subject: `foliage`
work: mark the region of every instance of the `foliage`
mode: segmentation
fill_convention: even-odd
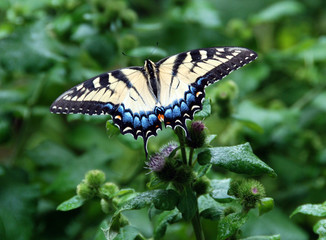
[[[121,0],[67,0],[42,1],[32,0],[1,0],[0,5],[0,189],[0,239],[104,239],[103,229],[108,229],[122,239],[137,239],[163,236],[167,239],[190,239],[191,225],[181,221],[182,217],[192,218],[194,198],[198,203],[198,210],[206,239],[224,238],[228,236],[223,226],[230,227],[230,232],[241,234],[241,239],[311,239],[322,238],[325,228],[324,220],[311,215],[301,214],[289,219],[290,213],[303,204],[315,206],[324,201],[326,150],[325,116],[326,86],[324,78],[326,72],[325,1],[223,0],[173,0],[169,1]],[[183,181],[192,180],[192,187],[182,190],[172,187],[175,181],[163,182],[151,174],[145,174],[142,140],[134,141],[131,136],[123,136],[114,132],[115,128],[107,122],[108,116],[57,116],[49,113],[49,106],[61,93],[78,83],[105,71],[132,65],[141,65],[143,60],[149,57],[153,60],[194,48],[230,45],[247,47],[256,51],[259,57],[255,62],[233,73],[226,79],[208,88],[204,111],[197,115],[196,120],[204,120],[206,127],[206,146],[194,150],[191,171]],[[231,183],[244,182],[249,174],[264,185],[266,194],[254,208],[244,215],[239,214],[244,206],[238,198],[228,192]],[[57,206],[74,195],[77,185],[83,182],[84,174],[98,168],[106,174],[106,181],[93,189],[88,201],[76,196],[58,208],[71,211],[56,211]],[[156,138],[150,138],[149,153],[157,152],[161,146],[177,138],[171,129],[163,129]],[[235,166],[213,154],[238,152],[240,147],[247,154],[246,158],[236,158],[226,155],[226,159],[233,159]],[[167,209],[162,210],[160,204],[151,202],[160,190],[163,197],[173,195],[164,205]],[[147,193],[151,194],[142,202],[137,202],[137,195]],[[182,159],[181,149],[177,149],[173,158]],[[296,213],[307,213],[309,208],[299,207]],[[185,202],[184,207],[172,202],[173,198]],[[116,201],[96,201],[97,197],[120,200]],[[129,209],[124,210],[117,202],[129,204]],[[111,226],[106,222],[115,211]],[[144,209],[149,211],[150,222]],[[207,181],[210,187],[205,190]],[[269,177],[276,174],[277,178]]]

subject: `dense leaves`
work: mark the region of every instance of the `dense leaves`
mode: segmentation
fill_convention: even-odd
[[[170,1],[116,0],[64,1],[14,0],[0,0],[0,7],[0,239],[93,239],[104,240],[109,234],[104,235],[102,229],[110,229],[116,239],[167,238],[188,239],[190,229],[182,217],[191,218],[198,210],[200,217],[206,219],[204,229],[206,239],[216,239],[217,234],[222,238],[229,236],[247,239],[325,239],[324,202],[326,150],[325,126],[326,100],[325,88],[326,60],[325,1],[219,0],[174,0]],[[189,49],[227,45],[247,47],[256,51],[259,57],[256,61],[208,88],[202,111],[196,114],[196,119],[204,121],[207,135],[204,146],[192,153],[192,162],[195,173],[190,185],[206,177],[210,180],[207,192],[199,196],[181,187],[182,196],[171,192],[176,190],[171,182],[163,182],[149,174],[144,164],[145,158],[141,139],[135,140],[130,136],[122,136],[107,116],[94,117],[77,115],[61,116],[49,114],[49,106],[59,95],[71,87],[98,74],[122,67],[143,64],[144,59],[156,60]],[[266,187],[266,197],[257,203],[258,210],[250,210],[248,218],[241,218],[241,199],[229,194],[230,179],[241,180],[252,175]],[[82,200],[75,196],[77,186],[90,169],[99,169],[105,172],[109,185],[120,189],[100,187],[94,200]],[[153,153],[172,140],[177,140],[171,129],[162,129],[156,138],[151,138],[148,145],[149,153]],[[136,208],[153,209],[153,223],[145,223],[147,215],[140,215]],[[140,223],[141,228],[129,225],[129,219]],[[115,212],[115,219],[109,228],[110,216]],[[110,212],[104,215],[102,207]],[[180,158],[180,148],[175,156]],[[145,194],[143,200],[136,198]],[[195,199],[199,208],[194,207]]]

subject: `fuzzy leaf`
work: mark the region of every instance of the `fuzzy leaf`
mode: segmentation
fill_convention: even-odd
[[[217,239],[222,240],[228,239],[229,238],[234,235],[239,228],[244,224],[247,218],[247,216],[246,215],[242,215],[239,213],[233,213],[228,215],[219,221],[218,228]]]
[[[57,209],[58,210],[63,211],[67,211],[78,208],[83,205],[83,204],[85,200],[80,197],[81,196],[76,195],[75,196],[66,201],[65,201],[58,206]]]
[[[321,237],[326,238],[326,219],[323,219],[319,221],[313,226],[313,230],[315,233],[320,235],[320,238],[318,239],[321,239]]]
[[[177,209],[172,210],[174,211],[166,211],[160,214],[157,221],[157,224],[154,231],[154,239],[161,239],[164,235],[166,231],[166,229],[168,225],[176,222],[182,219],[182,217],[180,213]]]
[[[322,203],[324,204],[305,204],[300,206],[296,208],[290,216],[291,217],[298,213],[306,214],[307,215],[311,215],[319,217],[326,217],[326,202]]]
[[[136,239],[138,240],[145,239],[141,234],[138,229],[132,226],[128,225],[120,229],[119,234],[114,237],[113,239],[116,240],[132,240]]]
[[[211,186],[212,190],[210,194],[211,197],[215,200],[222,203],[230,202],[235,199],[235,197],[228,195],[228,192],[230,184],[231,179],[225,179],[221,180],[212,180],[211,182]]]
[[[182,193],[181,194],[179,203],[177,207],[182,214],[183,218],[187,221],[192,219],[194,216],[197,210],[197,199],[194,193],[190,187],[186,187]]]
[[[273,169],[268,166],[267,164],[262,161],[253,153],[249,143],[245,143],[240,145],[228,147],[220,147],[210,148],[211,154],[212,155],[211,164],[213,164],[226,169],[233,172],[244,174],[253,175],[257,175],[268,174],[273,177],[277,176]]]

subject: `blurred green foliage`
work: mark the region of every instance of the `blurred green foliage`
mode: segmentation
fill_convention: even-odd
[[[140,191],[146,189],[145,182],[149,179],[145,173],[142,140],[134,141],[131,136],[107,136],[105,126],[108,117],[68,116],[58,116],[49,113],[49,106],[61,93],[80,82],[103,72],[132,65],[142,65],[145,57],[154,60],[183,51],[197,48],[219,46],[240,46],[254,49],[259,55],[258,60],[246,67],[233,73],[223,81],[235,81],[219,90],[219,83],[207,88],[207,97],[212,99],[212,115],[206,121],[210,134],[218,134],[213,143],[217,146],[235,145],[249,141],[255,153],[277,172],[277,180],[267,177],[261,179],[269,196],[274,197],[276,208],[258,219],[254,211],[249,218],[249,223],[243,226],[243,236],[280,234],[282,239],[316,239],[317,235],[312,231],[317,219],[304,215],[299,215],[292,219],[288,217],[297,206],[306,203],[320,204],[325,201],[326,172],[326,81],[326,4],[324,0],[279,1],[241,0],[160,0],[156,1],[136,0],[42,0],[0,0],[0,234],[0,239],[104,239],[100,227],[104,216],[98,203],[91,202],[79,209],[67,213],[55,211],[58,204],[74,195],[75,188],[89,169],[103,169],[110,181],[122,187],[128,186]],[[153,230],[144,212],[130,212],[129,216],[148,238]],[[153,152],[173,137],[171,129],[165,129],[149,141],[149,151]],[[179,223],[168,229],[166,239],[189,239],[187,225]],[[207,239],[217,233],[206,219],[203,225]],[[216,176],[221,178],[232,177],[231,173],[215,169]],[[223,89],[230,98],[220,98]]]

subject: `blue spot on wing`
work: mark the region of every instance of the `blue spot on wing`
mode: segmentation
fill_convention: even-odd
[[[173,111],[173,118],[176,119],[180,117],[181,117],[181,112],[179,107],[178,106],[174,106]]]

